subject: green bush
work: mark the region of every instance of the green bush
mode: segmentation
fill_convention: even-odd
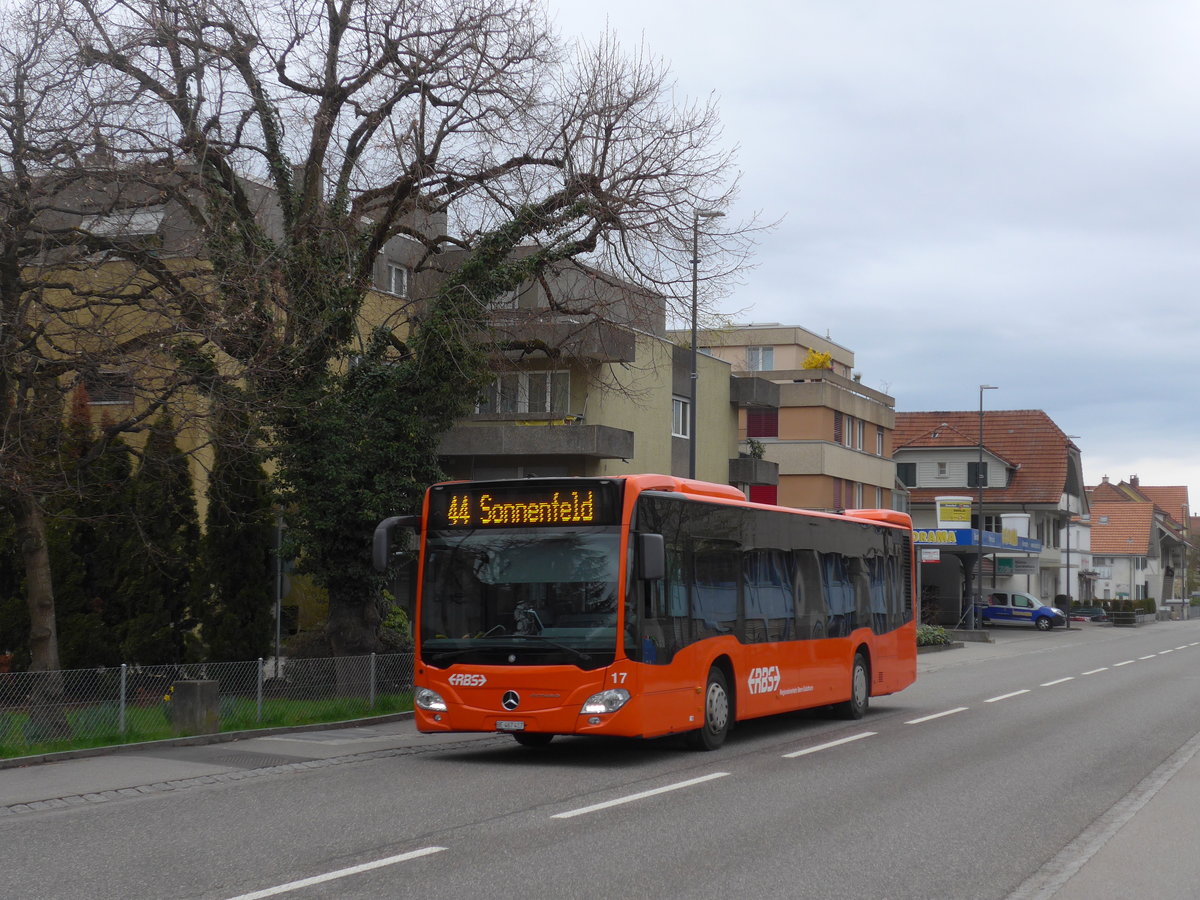
[[[931,625],[919,625],[917,628],[917,646],[932,646],[949,644],[951,641],[951,637],[945,628],[941,626]]]

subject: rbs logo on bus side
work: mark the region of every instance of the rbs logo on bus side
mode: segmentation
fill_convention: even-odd
[[[781,674],[778,665],[768,667],[757,667],[751,670],[747,681],[750,694],[771,693],[777,690],[781,681]]]
[[[459,686],[468,686],[473,687],[485,685],[487,680],[485,675],[479,674],[469,674],[457,673],[450,676],[448,680],[449,684]]]

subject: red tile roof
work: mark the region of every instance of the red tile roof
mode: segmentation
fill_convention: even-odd
[[[1041,410],[984,411],[983,422],[983,443],[987,452],[1001,458],[1013,469],[1007,488],[984,487],[984,496],[987,503],[1028,503],[1058,505],[1067,484],[1069,448],[1075,447],[1062,430]],[[893,436],[894,452],[909,448],[971,448],[979,446],[979,413],[975,411],[935,411],[931,412],[897,412]],[[920,488],[911,490],[912,503],[927,503],[946,493],[945,489]]]
[[[1129,482],[1121,482],[1115,485],[1107,480],[1096,486],[1087,488],[1088,496],[1093,502],[1102,501],[1125,502],[1147,502],[1152,504],[1172,520],[1170,524],[1176,528],[1186,525],[1190,510],[1187,486],[1147,486],[1138,484],[1136,478]]]
[[[1188,488],[1184,486],[1143,486],[1139,485],[1137,489],[1163,511],[1169,515],[1178,523],[1182,524],[1186,522],[1189,509],[1188,500]]]
[[[1155,517],[1154,504],[1147,501],[1115,500],[1097,500],[1093,498],[1090,504],[1091,552],[1095,555],[1130,555],[1145,556],[1149,555]]]

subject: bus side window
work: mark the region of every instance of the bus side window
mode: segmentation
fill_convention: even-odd
[[[796,567],[795,581],[797,588],[797,610],[799,617],[799,627],[798,636],[802,638],[822,638],[826,636],[828,609],[824,593],[819,562],[814,550],[797,550],[794,555]]]

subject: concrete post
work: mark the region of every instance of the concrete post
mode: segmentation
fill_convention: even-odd
[[[211,734],[219,731],[219,695],[218,682],[214,680],[183,680],[175,682],[172,700],[172,720],[173,730],[176,735]]]

